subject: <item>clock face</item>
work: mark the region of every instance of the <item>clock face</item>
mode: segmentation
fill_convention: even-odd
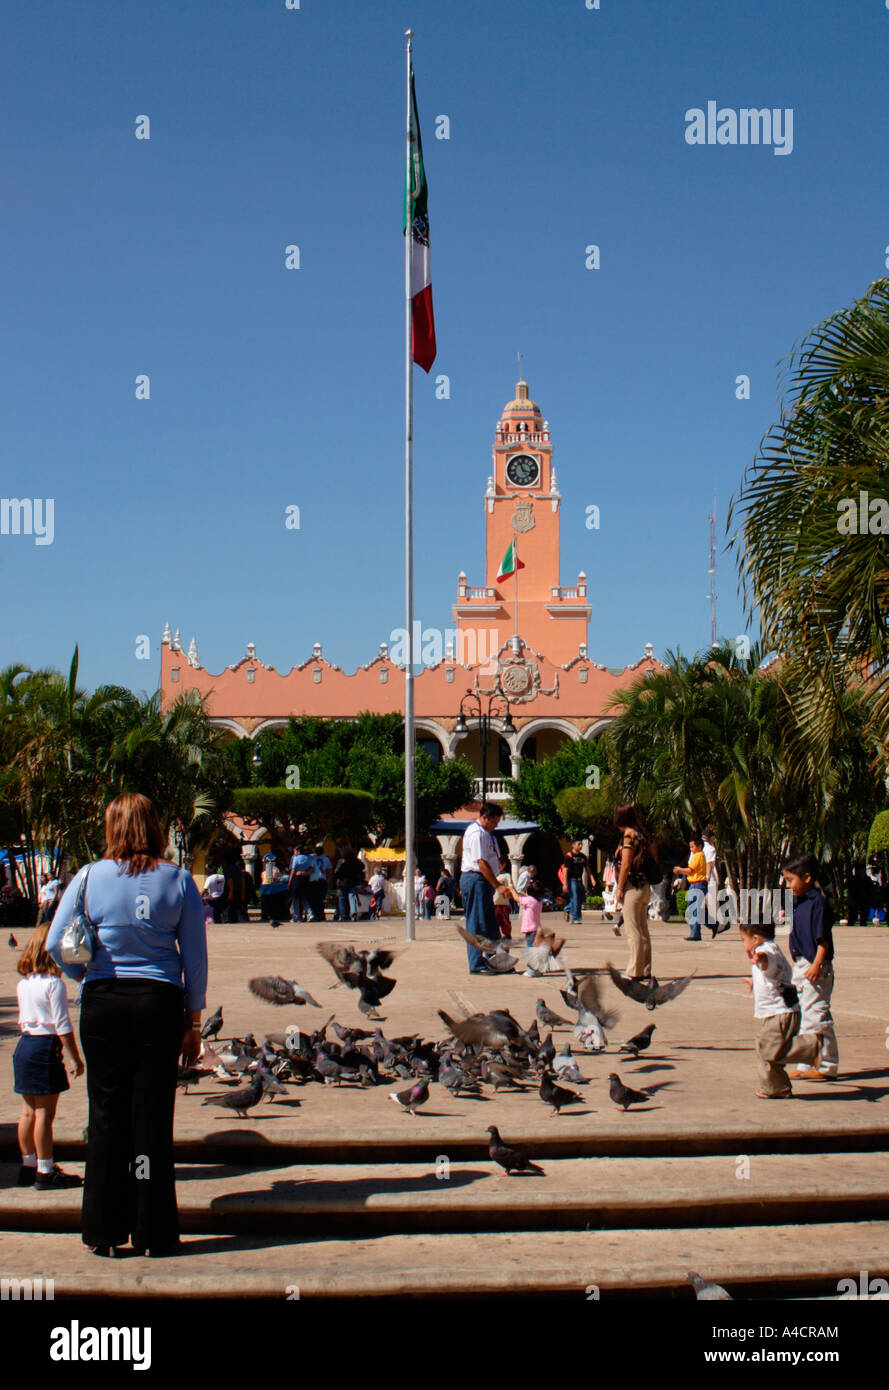
[[[540,468],[538,460],[528,454],[520,454],[511,457],[506,466],[506,476],[513,485],[520,487],[529,487],[538,481],[540,473]]]

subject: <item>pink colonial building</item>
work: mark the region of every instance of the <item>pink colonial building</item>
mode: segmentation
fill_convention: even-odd
[[[414,643],[421,669],[414,678],[418,740],[435,759],[462,756],[474,766],[480,795],[483,752],[478,717],[467,705],[463,724],[458,727],[461,700],[469,689],[480,696],[487,710],[489,694],[496,694],[490,720],[491,742],[487,752],[488,794],[491,799],[506,799],[505,777],[517,775],[523,759],[539,760],[553,754],[564,740],[591,739],[609,723],[609,698],[649,669],[660,669],[649,643],[637,662],[617,671],[598,664],[588,655],[587,634],[590,610],[584,573],[566,587],[560,581],[560,497],[549,427],[522,380],[496,423],[491,471],[482,495],[486,527],[484,570],[476,586],[460,572],[450,628],[435,642]],[[261,661],[252,642],[243,656],[217,675],[202,668],[194,637],[186,652],[167,626],[163,636],[161,688],[166,703],[189,689],[202,693],[213,721],[236,737],[251,737],[301,715],[347,720],[362,711],[403,712],[405,642],[390,650],[384,642],[371,660],[350,675],[325,658],[317,642],[309,658],[285,674]],[[511,542],[522,565],[515,576],[497,580]]]

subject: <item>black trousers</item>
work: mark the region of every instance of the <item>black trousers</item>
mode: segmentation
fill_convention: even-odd
[[[135,1246],[156,1247],[176,1242],[179,1232],[173,1165],[173,1122],[178,1062],[184,1031],[184,997],[182,989],[169,983],[140,979],[110,979],[85,983],[81,1002],[80,1035],[85,1062],[89,1105],[88,1138],[82,1214],[82,1238],[85,1245],[125,1245],[130,1238]]]

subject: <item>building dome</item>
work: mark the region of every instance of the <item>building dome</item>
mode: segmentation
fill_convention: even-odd
[[[528,392],[528,385],[524,380],[520,380],[516,387],[516,397],[504,407],[501,418],[512,418],[531,415],[541,419],[542,413],[539,406],[529,399]]]

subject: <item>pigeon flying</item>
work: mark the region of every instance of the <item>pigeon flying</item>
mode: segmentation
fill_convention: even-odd
[[[675,999],[689,984],[694,977],[695,971],[692,975],[662,984],[653,976],[648,980],[625,980],[609,961],[607,968],[613,982],[620,991],[629,997],[643,1004],[652,1011],[658,1006]]]
[[[519,1149],[506,1145],[502,1139],[496,1126],[491,1125],[487,1130],[490,1136],[488,1150],[491,1160],[499,1165],[507,1175],[513,1172],[528,1172],[544,1176],[544,1170],[534,1163]]]
[[[293,980],[286,980],[279,976],[253,977],[248,983],[248,987],[255,996],[278,1006],[310,1004],[317,1008],[321,1007],[306,989]]]

